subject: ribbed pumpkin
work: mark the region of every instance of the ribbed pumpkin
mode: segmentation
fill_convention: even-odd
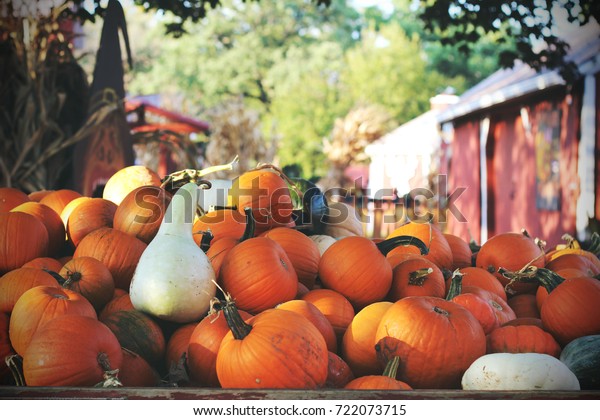
[[[79,315],[97,319],[96,313],[93,307],[84,297],[77,293],[57,286],[37,286],[24,292],[15,304],[10,319],[10,339],[13,347],[18,354],[23,355],[36,332],[52,319],[68,315]]]
[[[133,274],[141,256],[147,245],[137,238],[120,231],[113,228],[104,227],[96,230],[90,233],[84,237],[75,250],[73,257],[77,257],[86,256],[95,258],[102,262],[109,270],[113,277],[115,283],[115,287],[128,290]]]
[[[15,212],[21,212],[29,214],[37,218],[43,223],[47,230],[48,234],[48,255],[53,256],[57,256],[63,251],[63,247],[65,243],[65,229],[59,215],[51,208],[43,204],[35,202],[27,202],[15,207],[10,211]]]
[[[18,212],[7,212],[5,213],[0,213],[0,247],[3,251],[0,254],[0,275],[4,274],[21,266],[34,258],[48,256],[49,235],[45,225],[37,218],[29,214]]]
[[[348,299],[357,310],[367,305],[383,299],[387,294],[392,283],[392,269],[385,256],[371,240],[365,237],[357,236],[349,236],[340,239],[330,246],[321,258],[319,265],[319,277],[324,287],[339,292]]]
[[[538,286],[534,283],[512,282],[506,277],[500,273],[500,267],[510,272],[516,272],[530,265],[536,267],[543,267],[545,264],[545,257],[543,252],[533,239],[524,233],[508,232],[495,235],[482,244],[477,254],[476,261],[476,266],[484,269],[495,275],[507,290],[507,294],[512,295],[522,293],[533,293]]]
[[[316,306],[330,322],[333,327],[339,342],[342,338],[348,326],[352,321],[355,315],[355,311],[349,300],[340,293],[329,289],[314,289],[302,296],[302,300],[308,301]]]
[[[397,370],[400,363],[400,358],[396,355],[387,363],[386,367],[381,375],[369,375],[358,377],[351,381],[344,387],[345,389],[366,390],[412,390],[413,388],[408,384],[402,381],[396,379]]]
[[[275,241],[284,249],[290,260],[298,276],[298,281],[304,284],[310,289],[314,287],[318,273],[321,256],[317,245],[306,235],[294,229],[286,227],[279,227],[268,230],[261,235]]]
[[[425,257],[434,263],[442,270],[451,270],[453,266],[453,257],[452,250],[446,238],[439,228],[430,223],[420,223],[411,221],[395,229],[386,239],[398,236],[411,236],[419,239],[428,247],[429,252]],[[388,256],[398,253],[411,253],[420,254],[419,248],[407,246],[409,247],[398,247],[388,253]]]
[[[112,298],[115,287],[112,275],[106,266],[98,260],[92,257],[83,256],[72,259],[63,266],[59,273],[60,276],[66,280],[62,283],[62,287],[79,293],[87,299],[94,307],[98,313]]]
[[[392,283],[389,291],[387,295],[387,300],[395,301],[408,296],[433,296],[443,298],[446,293],[444,275],[437,265],[424,257],[415,255],[414,257],[398,263],[393,267]]]
[[[473,361],[486,353],[486,339],[482,327],[474,316],[465,308],[453,302],[441,298],[417,296],[404,298],[392,304],[382,317],[375,336],[376,343],[388,336],[386,346],[392,349],[388,354],[400,357],[400,365],[398,373],[398,379],[409,384],[416,389],[459,389],[463,374]]]
[[[341,354],[344,360],[348,363],[354,374],[358,377],[368,375],[380,374],[382,370],[381,366],[378,361],[375,346],[375,335],[380,321],[383,315],[392,304],[392,302],[381,301],[371,304],[362,309],[356,314],[347,328],[343,336],[341,348]]]
[[[9,272],[0,277],[0,312],[10,313],[13,309],[14,305],[24,292],[36,286],[48,286],[55,287],[60,286],[58,282],[52,275],[41,269],[26,267],[21,267]]]
[[[337,350],[337,338],[332,325],[322,312],[313,304],[307,301],[299,299],[293,299],[295,300],[290,300],[279,305],[275,308],[283,310],[287,310],[298,313],[308,319],[322,334],[326,342],[328,350],[335,353]]]
[[[263,237],[258,237],[245,240],[231,249],[224,260],[220,270],[219,281],[224,290],[233,296],[240,309],[256,314],[266,309],[274,307],[278,304],[295,298],[298,287],[298,280],[297,275],[289,258],[282,247],[273,240]]]
[[[229,192],[232,204],[241,214],[247,206],[252,209],[254,218],[256,222],[256,232],[260,233],[274,227],[283,226],[287,226],[292,220],[292,214],[293,206],[289,189],[285,181],[276,171],[269,169],[253,169],[242,174],[233,181],[233,185]]]
[[[46,205],[51,208],[59,215],[60,215],[67,204],[73,200],[83,196],[78,192],[71,189],[59,189],[61,190],[56,190],[50,193],[40,200],[39,202]]]
[[[83,202],[74,209],[68,218],[67,227],[67,235],[70,242],[76,247],[86,235],[100,228],[112,228],[114,216],[118,206],[111,201],[100,198],[93,198]]]
[[[551,334],[536,326],[530,325],[520,325],[518,326],[502,326],[496,329],[487,335],[487,353],[541,353],[548,354],[557,358],[561,355],[561,347]]]
[[[275,309],[266,310],[244,322],[231,301],[223,307],[223,313],[231,330],[223,339],[217,354],[216,367],[218,379],[223,388],[255,388],[314,389],[323,387],[326,381],[328,372],[328,352],[324,338],[314,325],[304,317],[294,312]]]
[[[135,310],[123,311],[114,312],[106,317],[101,321],[114,333],[122,347],[132,351],[145,359],[151,366],[155,366],[163,361],[166,347],[166,342],[163,331],[157,322],[142,312]]]
[[[200,386],[217,387],[221,387],[217,376],[216,365],[217,354],[222,340],[230,330],[222,311],[219,309],[214,312],[212,312],[200,321],[196,326],[190,337],[187,352],[187,365],[189,373],[193,383]],[[245,311],[238,310],[238,312],[244,322],[253,316]]]
[[[121,347],[117,339],[107,326],[95,319],[78,315],[67,315],[62,317],[50,320],[33,338],[23,357],[23,372],[26,384],[30,386],[60,386],[83,387],[93,386],[106,381],[107,376],[115,376],[117,370],[121,367],[123,358]]]
[[[31,200],[27,194],[20,190],[16,188],[8,187],[0,187],[0,213],[7,212],[20,205],[27,202],[30,202]]]
[[[589,335],[600,334],[600,283],[596,278],[582,277],[567,279],[561,278],[549,271],[542,272],[541,281],[548,294],[541,308],[541,317],[544,328],[550,332],[563,347],[576,338]]]
[[[114,228],[136,237],[147,244],[155,237],[173,195],[164,189],[157,186],[141,186],[136,188],[126,195],[115,211],[113,223]]]

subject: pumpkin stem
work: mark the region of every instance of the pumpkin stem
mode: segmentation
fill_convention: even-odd
[[[385,257],[390,251],[399,246],[416,246],[420,251],[422,255],[427,255],[429,252],[429,250],[423,241],[416,237],[412,236],[405,235],[401,235],[390,238],[377,243],[376,245],[379,250]]]
[[[409,285],[422,286],[429,276],[434,270],[430,267],[419,269],[413,271],[409,273],[409,278],[408,283]]]
[[[562,283],[565,279],[553,271],[545,268],[538,268],[537,271],[536,280],[545,288],[548,293],[551,293],[556,287]]]
[[[62,285],[63,288],[69,289],[73,283],[74,283],[81,280],[81,273],[77,272],[75,272],[67,271],[67,278],[62,280],[64,280],[64,281]]]
[[[210,246],[211,241],[214,237],[214,236],[209,228],[207,231],[194,232],[197,233],[201,233],[202,235],[200,243],[200,248],[206,253]]]
[[[97,357],[98,364],[100,365],[103,370],[103,381],[95,385],[94,387],[100,387],[104,388],[113,387],[119,387],[123,386],[118,377],[119,369],[111,369],[107,353],[100,352]]]
[[[449,301],[460,294],[461,294],[462,290],[462,278],[464,275],[464,273],[461,273],[459,269],[457,269],[453,272],[449,288],[446,298]]]
[[[12,376],[15,381],[15,385],[21,387],[27,386],[26,385],[23,372],[23,358],[17,354],[13,354],[5,357],[5,362],[11,372]]]
[[[249,207],[244,208],[244,210],[246,218],[246,224],[245,229],[242,236],[239,241],[239,242],[243,242],[247,239],[253,238],[255,234],[255,220],[253,216],[252,209]]]
[[[597,232],[593,232],[590,238],[589,244],[587,245],[586,250],[590,252],[599,257],[600,257],[600,234]]]
[[[249,324],[245,323],[240,314],[229,294],[225,294],[225,301],[219,301],[220,310],[222,310],[224,316],[229,328],[232,332],[235,339],[241,340],[245,338],[250,332],[253,328]]]
[[[382,374],[382,376],[386,376],[392,378],[392,379],[396,379],[397,371],[399,367],[400,360],[400,356],[395,356],[388,361]]]
[[[228,164],[212,166],[201,170],[191,169],[186,169],[174,172],[162,179],[161,188],[172,191],[189,182],[194,182],[198,184],[200,182],[208,182],[200,179],[202,177],[215,172],[224,171],[229,171],[233,170],[234,165],[239,161],[239,157],[236,155],[232,161]]]

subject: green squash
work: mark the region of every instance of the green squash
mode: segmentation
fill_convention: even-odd
[[[581,336],[567,344],[563,349],[560,355],[560,360],[569,367],[569,368],[578,378],[582,390],[600,390],[600,335]]]

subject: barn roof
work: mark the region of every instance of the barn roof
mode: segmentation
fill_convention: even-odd
[[[566,83],[556,70],[544,70],[538,73],[534,69],[520,61],[515,63],[514,68],[500,69],[461,95],[458,103],[449,107],[438,115],[438,123],[445,123],[470,114],[479,111],[552,87],[565,85]],[[581,31],[580,36],[569,40],[571,47],[571,51],[565,58],[576,64],[582,74],[593,74],[600,71],[600,38],[597,31],[589,32]]]

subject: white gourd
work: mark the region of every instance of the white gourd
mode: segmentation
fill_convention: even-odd
[[[140,258],[130,285],[130,297],[134,308],[164,320],[181,323],[197,321],[208,312],[210,302],[216,294],[215,273],[207,256],[194,241],[192,233],[193,223],[198,197],[198,186],[194,183],[189,183],[179,189],[171,201],[159,230],[154,239],[150,242]]]
[[[462,389],[467,390],[506,390],[510,391],[535,390],[580,390],[580,384],[574,373],[563,363],[558,359],[547,354],[533,353],[495,353],[485,355],[475,360],[465,372],[462,378]]]
[[[317,246],[319,250],[321,257],[325,251],[334,243],[336,242],[336,239],[331,236],[327,235],[320,234],[318,235],[310,235],[309,237]]]

